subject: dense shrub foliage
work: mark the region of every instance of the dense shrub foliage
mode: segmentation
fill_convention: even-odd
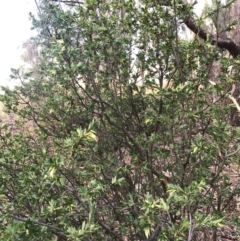
[[[229,117],[233,106],[228,97],[232,83],[238,79],[237,73],[228,69],[237,66],[239,60],[230,58],[209,43],[197,40],[186,41],[184,37],[186,28],[182,22],[183,17],[192,13],[192,6],[174,0],[166,6],[159,1],[110,0],[106,1],[87,0],[82,3],[75,1],[45,1],[39,3],[39,16],[33,18],[33,26],[38,32],[35,42],[41,51],[32,72],[13,71],[13,78],[21,79],[22,85],[12,90],[4,88],[5,94],[1,97],[8,113],[14,113],[15,123],[12,129],[6,124],[1,125],[0,158],[0,209],[1,213],[0,240],[83,240],[88,241],[183,240],[216,240],[221,234],[220,230],[226,227],[239,227],[237,204],[239,192],[238,152],[239,148],[239,128],[230,126]],[[216,82],[211,81],[211,70],[215,60],[221,65]]]

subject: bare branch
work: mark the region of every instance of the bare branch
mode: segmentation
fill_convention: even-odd
[[[225,37],[218,36],[214,34],[209,33],[198,26],[197,25],[193,18],[191,16],[187,16],[184,18],[184,22],[188,28],[192,31],[202,39],[206,41],[208,39],[210,40],[211,44],[218,46],[219,48],[223,48],[229,51],[230,55],[234,58],[236,58],[240,53],[240,46],[235,43],[232,39]]]
[[[231,95],[229,95],[229,97],[232,101],[239,112],[240,112],[240,107],[236,99]]]

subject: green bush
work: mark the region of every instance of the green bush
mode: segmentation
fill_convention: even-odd
[[[39,32],[35,40],[42,51],[32,73],[23,73],[14,69],[12,78],[22,79],[22,85],[12,90],[4,88],[5,93],[1,98],[8,113],[13,113],[17,116],[14,132],[5,124],[1,126],[0,157],[0,204],[1,215],[0,240],[103,240],[162,240],[198,240],[211,234],[216,238],[220,229],[232,225],[239,226],[238,211],[230,211],[239,194],[239,173],[233,177],[232,172],[238,169],[239,129],[231,127],[229,120],[231,105],[228,99],[228,91],[235,77],[229,74],[228,67],[237,61],[219,54],[215,46],[197,40],[187,41],[180,35],[181,19],[191,11],[191,5],[184,9],[180,3],[167,6],[148,0],[137,3],[133,1],[102,1],[89,0],[70,6],[51,1],[42,1],[41,14],[33,19],[33,27]],[[218,61],[221,65],[220,81],[213,86],[210,81],[210,71],[213,61]],[[171,87],[165,88],[166,81],[171,82]]]

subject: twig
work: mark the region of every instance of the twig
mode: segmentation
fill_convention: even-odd
[[[0,211],[4,214],[14,219],[22,222],[26,222],[30,221],[35,224],[42,226],[58,231],[62,233],[65,231],[57,227],[55,227],[49,224],[39,221],[30,219],[31,218],[26,218],[20,217],[16,215],[8,214],[5,210],[4,211],[2,207],[0,207]]]
[[[239,112],[240,112],[240,108],[239,104],[238,104],[236,99],[231,95],[228,95],[228,96],[232,101],[236,107]]]

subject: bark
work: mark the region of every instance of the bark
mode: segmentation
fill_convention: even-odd
[[[225,36],[223,37],[219,36],[216,34],[209,33],[197,25],[193,18],[191,16],[187,16],[184,18],[184,22],[189,29],[197,35],[197,36],[205,41],[207,41],[207,40],[211,42],[211,44],[215,45],[220,48],[225,49],[229,52],[232,57],[234,58],[238,57],[239,54],[240,56],[240,45],[233,41],[232,39]],[[231,109],[230,118],[230,122],[232,126],[240,126],[240,119],[239,114],[237,108],[233,108]],[[240,84],[239,82],[235,82],[232,87],[231,93],[231,97],[235,98],[236,102],[240,105]]]
[[[240,55],[240,45],[236,44],[233,40],[227,37],[224,37],[218,36],[215,34],[209,33],[198,26],[197,25],[194,20],[191,16],[187,16],[184,18],[184,22],[188,28],[192,31],[202,39],[206,41],[207,40],[208,40],[212,43],[211,44],[215,45],[220,48],[226,49],[234,59],[235,58],[239,55]]]

